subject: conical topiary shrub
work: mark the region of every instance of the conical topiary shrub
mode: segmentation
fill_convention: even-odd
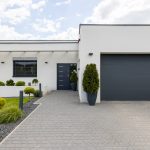
[[[72,83],[70,83],[73,90],[76,91],[77,89],[77,80],[78,82],[77,71],[75,70],[74,69],[71,73],[70,78],[70,82]]]
[[[96,68],[96,64],[87,64],[86,68],[83,75],[83,83],[82,83],[84,91],[87,93],[87,98],[90,106],[91,105],[95,105],[96,100],[97,96],[97,92],[99,88],[99,77],[98,72]]]

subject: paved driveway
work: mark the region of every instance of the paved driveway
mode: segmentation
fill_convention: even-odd
[[[4,140],[0,146],[0,150],[66,150],[146,150],[150,150],[150,102],[104,102],[104,101],[100,104],[98,104],[94,107],[89,106],[86,104],[80,104],[77,93],[76,92],[62,91],[57,92],[53,92],[49,95],[41,99],[38,103],[42,103],[30,117],[25,120],[9,137]]]

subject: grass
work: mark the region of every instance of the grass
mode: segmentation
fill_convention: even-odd
[[[4,109],[8,107],[9,107],[13,106],[18,107],[19,103],[19,98],[6,98],[6,103],[4,107],[2,108]],[[30,100],[29,97],[24,97],[24,99],[23,103],[25,104],[30,101],[33,97],[30,97]]]
[[[4,124],[8,123],[15,122],[19,119],[23,117],[24,113],[25,112],[22,112],[19,108],[12,106],[13,107],[8,107],[0,111],[0,122],[1,124],[6,123]]]
[[[0,109],[0,124],[2,123],[6,123],[15,122],[19,119],[24,115],[24,112],[19,109],[19,98],[6,98],[6,103],[2,109]],[[30,101],[33,97],[25,97],[23,101],[24,105],[25,104]]]

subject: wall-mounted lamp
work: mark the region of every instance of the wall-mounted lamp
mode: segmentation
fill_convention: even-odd
[[[47,60],[45,63],[46,64],[48,64]]]
[[[4,64],[6,62],[2,61],[1,64]]]
[[[91,52],[87,55],[92,56],[94,54]]]

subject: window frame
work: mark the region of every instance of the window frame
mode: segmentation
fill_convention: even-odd
[[[13,60],[13,77],[37,77],[37,60]],[[36,62],[36,71],[34,75],[30,74],[28,75],[24,73],[23,75],[16,75],[15,72],[16,74],[15,67],[15,63],[18,62]]]

